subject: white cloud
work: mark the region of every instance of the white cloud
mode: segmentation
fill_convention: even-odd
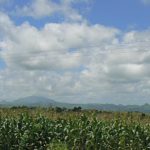
[[[150,0],[141,0],[143,4],[148,5],[150,4]]]
[[[16,13],[22,16],[30,16],[37,19],[44,17],[51,16],[57,14],[61,15],[66,19],[72,21],[83,21],[83,17],[82,16],[77,10],[72,7],[72,4],[75,3],[88,2],[89,0],[80,1],[64,0],[57,3],[57,2],[50,0],[32,0],[31,3],[27,3],[29,4],[22,7],[23,8],[18,7],[16,11]]]
[[[34,27],[27,23],[25,23],[20,26],[15,27],[11,21],[4,15],[2,15],[0,24],[5,25],[1,27],[8,40],[3,41],[3,45],[2,49],[6,49],[2,53],[4,59],[5,59],[7,66],[15,68],[18,67],[26,69],[37,70],[58,70],[71,69],[82,66],[83,59],[82,53],[80,47],[88,47],[88,45],[93,45],[97,43],[104,42],[102,43],[108,42],[113,39],[115,35],[118,31],[116,29],[106,28],[102,26],[98,25],[93,26],[89,26],[86,24],[80,24],[76,23],[72,24],[67,23],[57,24],[51,23],[46,25],[40,30]],[[76,48],[76,51],[72,52],[71,49]]]

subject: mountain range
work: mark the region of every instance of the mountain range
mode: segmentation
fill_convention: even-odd
[[[104,104],[95,104],[97,103],[90,104],[92,103],[86,104],[76,104],[64,103],[53,100],[48,98],[37,96],[28,96],[30,97],[21,98],[16,100],[8,101],[0,101],[0,107],[8,107],[19,106],[36,107],[64,107],[70,109],[76,107],[82,107],[82,109],[92,109],[106,111],[120,111],[139,112],[150,113],[150,104],[138,105],[126,105]]]

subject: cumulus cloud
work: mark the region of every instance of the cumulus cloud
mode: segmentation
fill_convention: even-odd
[[[83,62],[82,58],[84,55],[82,51],[81,47],[88,47],[88,45],[93,45],[96,43],[104,42],[108,42],[113,39],[115,35],[118,31],[115,29],[110,29],[99,25],[89,26],[86,24],[80,24],[76,23],[72,24],[67,23],[57,24],[53,23],[47,24],[40,30],[32,26],[28,23],[25,23],[17,27],[16,28],[6,15],[2,15],[0,24],[5,25],[1,27],[3,31],[7,36],[7,40],[3,41],[2,48],[3,50],[5,47],[5,51],[2,52],[3,58],[5,59],[7,66],[12,67],[17,67],[34,70],[34,69],[39,70],[43,69],[44,70],[57,70],[72,69],[76,67],[80,67]],[[72,51],[72,48],[77,49],[74,51]],[[87,49],[85,52],[86,53]]]
[[[1,99],[13,99],[33,95],[43,95],[58,100],[68,102],[82,102],[121,103],[140,103],[139,99],[143,98],[146,103],[150,94],[149,90],[150,84],[150,73],[149,69],[150,65],[150,53],[149,49],[150,45],[150,30],[140,31],[131,31],[124,33],[116,28],[101,26],[103,25],[91,25],[83,21],[56,23],[47,23],[39,29],[28,22],[24,22],[20,25],[16,25],[10,17],[4,13],[0,13],[0,58],[5,62],[7,67],[0,70],[0,91]],[[59,4],[49,0],[41,1],[33,1],[31,6],[27,5],[23,9],[34,16],[41,17],[55,12],[57,7],[61,7],[57,5]],[[78,14],[71,6],[72,0],[65,0],[60,3],[61,6],[69,8]],[[42,10],[35,5],[37,3],[41,3],[41,6],[45,7],[49,12]],[[50,10],[52,4],[54,5]]]
[[[17,7],[16,12],[16,14],[18,14],[22,16],[29,16],[38,19],[45,17],[46,17],[58,14],[63,17],[67,20],[74,21],[83,21],[83,18],[81,14],[75,9],[74,9],[72,5],[75,3],[80,3],[82,2],[87,3],[89,0],[74,1],[70,0],[61,0],[57,2],[56,2],[52,0],[32,0],[31,2],[21,8],[19,7]]]

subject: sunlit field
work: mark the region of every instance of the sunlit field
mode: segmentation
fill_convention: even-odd
[[[23,150],[31,150],[35,149],[40,150],[79,150],[140,150],[145,150],[150,149],[150,116],[147,114],[135,112],[125,112],[121,113],[117,112],[105,112],[93,110],[64,109],[58,108],[31,108],[24,107],[20,108],[0,108],[0,150],[16,150],[18,149]]]

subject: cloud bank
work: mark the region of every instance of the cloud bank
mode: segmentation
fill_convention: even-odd
[[[17,12],[23,11],[23,15],[30,16],[34,18],[39,18],[51,15],[58,10],[62,12],[67,19],[69,18],[70,22],[64,20],[62,23],[45,23],[44,27],[39,28],[33,25],[29,21],[25,21],[20,25],[16,25],[12,18],[5,13],[1,12],[0,15],[0,59],[4,61],[7,67],[0,70],[0,91],[1,99],[13,99],[33,95],[41,95],[65,102],[80,103],[92,102],[109,103],[118,103],[131,104],[148,102],[150,83],[150,73],[149,69],[150,65],[150,53],[149,49],[150,45],[150,30],[140,31],[135,31],[123,32],[116,28],[108,27],[99,24],[91,25],[84,19],[82,20],[83,16],[76,11],[71,5],[74,2],[70,0],[63,1],[56,3],[46,0],[43,1],[39,0],[35,1],[33,0],[31,4],[23,6],[23,9],[17,7]]]

